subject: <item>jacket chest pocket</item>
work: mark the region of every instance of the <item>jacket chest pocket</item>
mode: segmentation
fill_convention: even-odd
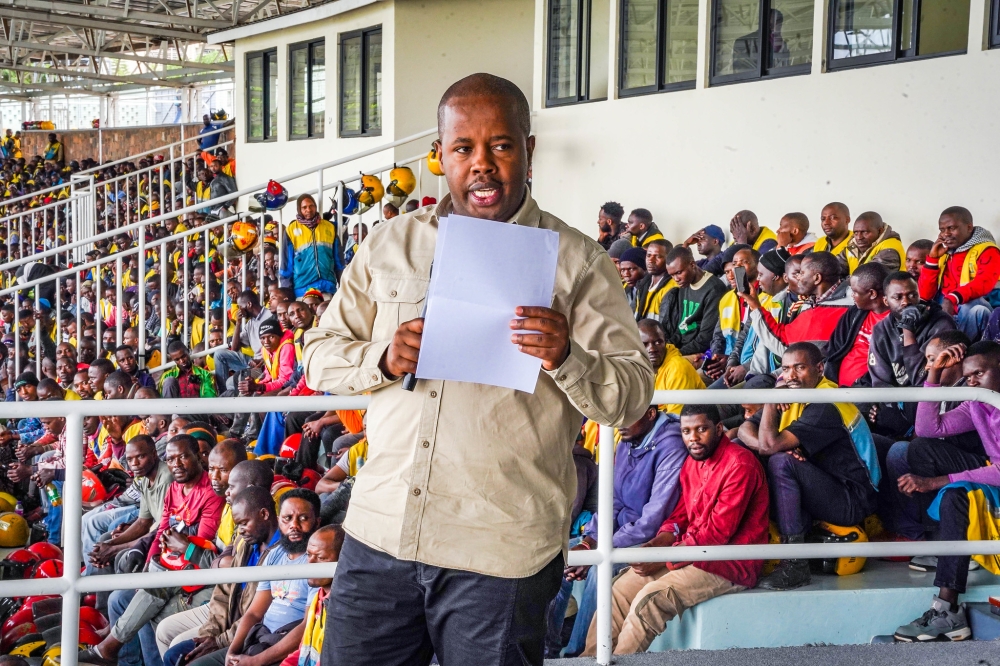
[[[395,332],[402,323],[420,317],[429,282],[428,278],[416,275],[373,273],[368,295],[377,303],[377,311],[373,329],[373,340],[391,339]]]

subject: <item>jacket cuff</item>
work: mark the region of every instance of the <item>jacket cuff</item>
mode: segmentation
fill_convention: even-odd
[[[581,348],[570,340],[569,345],[569,353],[563,364],[553,371],[544,370],[556,383],[564,391],[578,382],[588,369],[587,362],[591,359]]]
[[[951,301],[956,307],[963,304],[964,300],[962,296],[957,292],[951,292],[942,296]]]

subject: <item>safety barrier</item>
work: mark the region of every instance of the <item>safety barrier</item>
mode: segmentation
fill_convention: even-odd
[[[611,664],[611,600],[613,563],[710,561],[714,560],[900,556],[1000,554],[1000,541],[900,542],[648,548],[612,548],[614,447],[613,429],[602,425],[599,441],[598,547],[591,551],[569,551],[567,564],[598,566],[597,633],[597,664]],[[334,573],[336,564],[322,564],[142,573],[81,578],[81,532],[83,447],[67,445],[65,455],[67,473],[63,491],[63,513],[64,575],[58,579],[0,581],[0,597],[15,597],[33,594],[58,594],[63,596],[62,646],[78,644],[79,595],[97,591],[327,577]],[[977,401],[1000,408],[1000,395],[981,388],[938,388],[739,390],[717,391],[656,391],[650,404],[753,404],[858,402]],[[157,412],[183,414],[361,409],[368,405],[368,397],[309,396],[269,398],[162,399],[157,402]],[[33,402],[32,415],[66,417],[67,442],[83,442],[83,417],[93,415],[139,414],[150,410],[150,403],[144,400]],[[0,403],[0,419],[23,417],[23,407]],[[76,651],[63,650],[62,666],[77,666]]]

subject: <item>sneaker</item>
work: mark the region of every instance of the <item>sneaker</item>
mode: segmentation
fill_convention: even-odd
[[[964,607],[960,605],[957,611],[952,612],[948,603],[935,596],[931,609],[925,612],[921,617],[909,624],[899,627],[894,634],[894,638],[900,642],[959,641],[971,638],[971,630],[968,623]]]
[[[909,560],[909,569],[922,572],[935,572],[937,565],[938,556],[917,556]],[[975,571],[981,568],[981,565],[976,561],[970,558],[968,571]]]
[[[785,591],[795,589],[807,585],[811,582],[811,575],[808,560],[782,560],[772,573],[760,580],[758,587],[763,589],[779,591]]]

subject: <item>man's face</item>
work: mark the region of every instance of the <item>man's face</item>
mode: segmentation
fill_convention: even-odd
[[[102,334],[103,350],[109,352],[113,352],[116,346],[116,333],[115,329],[109,329],[111,328],[105,330]]]
[[[281,301],[276,304],[275,313],[278,320],[284,330],[289,330],[292,328],[288,313],[288,303],[285,301]]]
[[[717,239],[703,232],[701,232],[698,236],[696,244],[699,254],[705,256],[709,256],[717,253],[720,248],[720,243]]]
[[[236,462],[231,452],[227,450],[219,450],[217,446],[209,453],[208,460],[208,470],[211,483],[213,489],[217,495],[224,497],[229,485],[230,474]]]
[[[71,344],[67,343],[60,343],[56,350],[56,357],[57,361],[64,358],[71,361],[75,361],[75,357],[76,355],[75,350]]]
[[[94,366],[90,366],[87,371],[91,389],[94,395],[95,394],[103,391],[104,385],[104,381],[108,373],[100,367]]]
[[[232,470],[229,476],[227,488],[224,495],[228,504],[232,504],[233,499],[249,486],[249,479],[243,468]]]
[[[959,219],[951,215],[942,215],[939,220],[939,238],[948,250],[955,250],[963,244],[971,237],[973,230],[973,225],[963,222]]]
[[[154,447],[148,447],[143,444],[133,441],[126,445],[125,454],[127,463],[135,476],[149,478],[158,466],[159,461]]]
[[[787,352],[783,355],[781,370],[786,385],[790,388],[816,388],[822,376],[823,364],[812,364],[807,353],[800,351]]]
[[[114,415],[110,416],[104,416],[100,417],[101,423],[111,436],[117,439],[121,438],[131,422],[130,417],[119,415]]]
[[[666,351],[665,349],[666,345],[665,336],[660,328],[642,326],[639,330],[641,341],[645,348],[650,362],[655,371],[661,366],[665,358]]]
[[[57,359],[56,364],[57,377],[60,384],[62,385],[66,385],[72,382],[75,372],[75,366],[70,359],[63,357]]]
[[[778,240],[778,244],[783,247],[787,247],[793,245],[801,240],[801,232],[797,224],[789,218],[784,217],[780,219],[776,235]]]
[[[858,278],[852,276],[849,281],[850,289],[852,298],[858,309],[866,312],[874,310],[878,305],[881,298],[875,289],[864,289],[860,283]]]
[[[684,288],[695,282],[696,265],[693,260],[689,261],[684,257],[678,257],[667,265],[666,269],[669,276],[674,280],[678,287]]]
[[[169,467],[175,482],[183,484],[193,481],[202,474],[202,466],[199,454],[191,450],[185,443],[169,442],[166,447],[165,460]]]
[[[779,280],[779,277],[773,273],[761,263],[758,267],[758,278],[760,287],[763,292],[773,296],[779,292],[784,286],[783,280]]]
[[[929,372],[939,355],[949,347],[939,339],[935,338],[928,342],[925,352],[925,369]],[[950,367],[943,369],[940,374],[939,380],[942,386],[950,386],[954,385],[962,378],[963,368],[963,363],[960,362]]]
[[[209,166],[210,170],[213,175],[217,175],[221,170],[221,165],[219,161],[214,161]]]
[[[133,374],[137,369],[137,364],[135,356],[131,349],[126,349],[116,352],[116,359],[121,370],[128,374]]]
[[[601,232],[606,233],[610,233],[614,230],[615,221],[605,213],[601,207],[598,214],[598,225]]]
[[[260,335],[261,344],[271,352],[276,351],[280,342],[281,338],[279,335],[271,333],[268,333]]]
[[[642,267],[640,267],[629,261],[619,261],[619,272],[624,282],[628,284],[629,287],[634,287],[636,283],[644,277],[645,273]]]
[[[83,398],[92,398],[94,394],[90,384],[88,371],[80,371],[75,374],[73,378],[73,388],[75,392]]]
[[[128,328],[123,333],[123,344],[127,345],[133,349],[133,355],[138,346],[138,337],[134,329]],[[138,312],[138,304],[135,304],[134,311]],[[133,362],[134,360],[134,354],[133,356]]]
[[[907,250],[905,261],[905,270],[915,279],[919,279],[921,270],[929,251],[921,248],[912,247]]]
[[[884,298],[886,304],[893,315],[898,317],[907,306],[914,305],[918,305],[920,301],[917,283],[915,280],[893,280],[886,288]]]
[[[749,282],[755,282],[758,277],[758,264],[750,250],[741,250],[735,254],[731,264],[733,268],[737,267],[742,268],[746,271],[747,278]]]
[[[317,526],[318,521],[312,504],[300,498],[291,498],[282,502],[279,514],[279,529],[282,535],[282,543],[290,553],[301,553],[305,551],[310,536]]]
[[[163,415],[154,415],[143,416],[142,420],[146,434],[155,439],[164,432],[166,431],[168,425],[167,421]]]
[[[995,363],[991,363],[988,356],[981,354],[965,358],[962,365],[962,371],[968,386],[987,389],[995,392],[1000,391],[1000,367]]]
[[[254,316],[253,309],[249,299],[244,298],[240,297],[237,302],[238,308],[241,316],[246,319],[250,319]]]
[[[525,197],[527,177],[535,144],[534,137],[526,136],[519,127],[510,104],[496,97],[480,95],[453,98],[443,110],[440,132],[441,138],[435,142],[451,195],[456,213],[479,218],[507,222],[515,214]]]
[[[827,236],[838,239],[843,237],[847,234],[850,221],[839,206],[826,206],[821,213],[821,227]]]
[[[814,262],[810,261],[807,256],[801,263],[798,279],[799,295],[811,295],[816,293],[823,281],[823,277]]]
[[[620,429],[621,440],[627,442],[639,442],[652,428],[658,416],[658,409],[654,406],[650,406],[640,419],[629,426]]]
[[[176,418],[171,421],[168,427],[168,436],[171,438],[180,433],[183,428],[188,424],[188,420],[181,418]]]
[[[337,553],[335,547],[334,538],[332,534],[328,533],[315,533],[309,539],[306,551],[308,563],[328,563],[337,561]],[[307,583],[310,587],[317,588],[328,588],[332,583],[332,578],[324,579],[307,579]]]
[[[650,244],[646,249],[646,271],[650,274],[656,277],[663,275],[666,271],[666,260],[667,252],[666,248],[658,244]]]
[[[25,384],[17,389],[17,396],[23,401],[38,401],[37,387],[30,384]]]
[[[299,303],[293,303],[288,306],[288,315],[289,321],[294,328],[301,329],[306,329],[313,319],[311,313],[306,307]]]
[[[218,347],[222,345],[224,341],[222,331],[219,329],[212,329],[209,334],[209,347],[212,348]]]
[[[40,419],[40,421],[45,431],[53,436],[58,437],[63,431],[65,427],[65,418],[55,417],[45,417]]]
[[[177,350],[170,353],[169,356],[170,360],[175,363],[181,372],[186,373],[190,372],[192,367],[191,359],[188,353],[184,350]]]
[[[270,536],[271,525],[267,511],[249,511],[245,502],[233,506],[232,515],[237,532],[250,546],[264,543]]]
[[[632,214],[627,218],[626,230],[632,235],[637,237],[642,235],[647,228],[647,224],[646,220],[636,215]]]
[[[862,252],[867,251],[874,243],[882,231],[876,228],[867,218],[859,218],[854,222],[853,229],[855,243]]]
[[[681,416],[680,420],[681,436],[691,458],[697,461],[702,461],[711,457],[716,451],[724,433],[724,426],[720,423],[713,423],[705,414]]]

